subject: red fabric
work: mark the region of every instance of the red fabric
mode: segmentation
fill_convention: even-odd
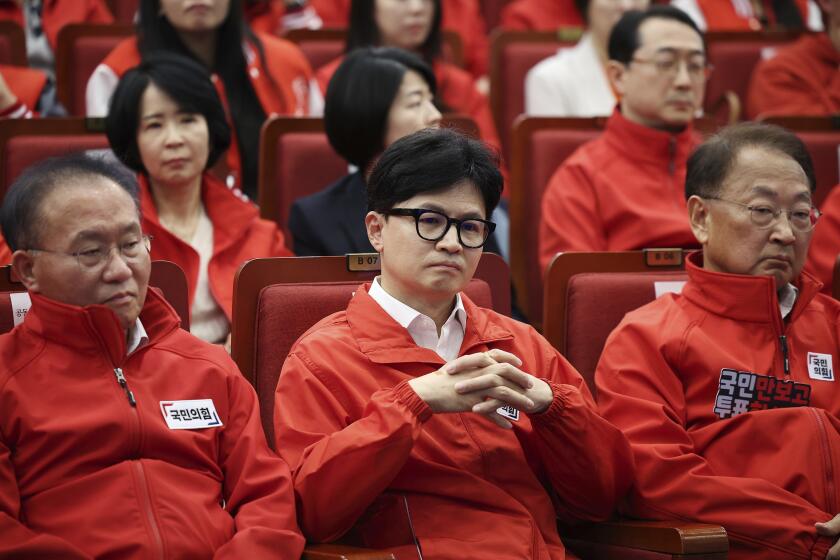
[[[658,247],[697,247],[697,242],[690,229],[685,205],[684,186],[687,157],[699,141],[691,126],[677,135],[633,123],[616,110],[609,120],[604,134],[580,148],[561,165],[550,180],[543,197],[540,227],[540,263],[543,271],[557,252],[574,251],[616,251]]]
[[[548,380],[556,397],[546,412],[536,415],[521,414],[512,431],[500,429],[485,418],[470,413],[434,414],[408,385],[410,379],[439,369],[445,363],[434,351],[420,347],[367,293],[369,284],[358,288],[347,309],[321,320],[297,341],[283,367],[275,396],[276,444],[293,471],[301,525],[306,536],[316,541],[336,540],[352,528],[351,537],[370,547],[386,547],[414,559],[411,550],[385,538],[406,534],[409,515],[424,555],[430,558],[472,557],[564,559],[565,552],[556,530],[555,511],[563,521],[606,519],[632,479],[632,467],[622,435],[594,412],[593,400],[581,376],[531,327],[477,306],[462,294],[468,319],[461,355],[498,348],[517,354],[524,362],[522,369]],[[543,484],[550,484],[555,492],[554,506]]]
[[[255,3],[245,7],[245,16],[252,31],[272,35],[276,35],[281,28],[282,19],[285,14],[285,3],[281,0],[270,0],[265,2]]]
[[[312,77],[312,71],[304,55],[293,43],[273,36],[256,33],[263,46],[268,67],[268,73],[274,80],[268,78],[254,47],[247,45],[248,73],[252,84],[264,111],[268,117],[279,115],[304,116],[308,114],[309,102],[309,88]],[[105,59],[102,63],[111,69],[119,77],[140,62],[140,54],[137,48],[136,38],[129,38],[120,43]],[[235,137],[235,128],[231,126],[232,141],[226,156],[226,162],[229,169],[241,177],[241,168],[238,144]],[[227,102],[222,81],[214,73],[213,80],[228,113]]]
[[[721,0],[696,0],[706,22],[707,31],[740,31],[759,30],[763,27],[757,18],[740,14],[736,12],[734,0],[727,1]],[[808,0],[794,0],[802,17],[803,22],[807,22],[808,6]],[[765,1],[764,5],[771,27],[776,24],[771,2]]]
[[[701,269],[702,253],[694,253],[687,264],[688,282],[680,295],[668,294],[629,314],[608,339],[596,373],[599,405],[604,416],[625,432],[632,444],[638,475],[628,500],[628,513],[646,518],[688,520],[724,525],[730,540],[729,559],[823,559],[834,539],[818,538],[813,523],[830,520],[840,508],[840,488],[835,481],[840,452],[840,401],[837,382],[809,378],[809,352],[831,355],[836,376],[839,361],[840,303],[818,292],[821,285],[805,273],[798,278],[799,296],[788,320],[782,320],[772,277],[723,274]],[[752,411],[721,419],[714,408],[729,404],[716,396],[728,392],[718,386],[725,368],[783,379],[810,385],[810,405]],[[784,374],[780,336],[785,336],[789,350],[790,376]],[[747,382],[731,401],[750,389]]]
[[[18,100],[34,112],[38,106],[40,97],[47,80],[47,75],[38,70],[25,67],[21,67],[6,65],[0,65],[0,73],[11,91],[18,99]]]
[[[790,46],[780,48],[776,56],[759,64],[753,73],[748,95],[747,110],[750,118],[754,118],[782,115],[828,115],[840,113],[840,54],[825,33],[803,36]]]
[[[482,140],[497,150],[501,149],[498,135],[495,126],[487,97],[480,93],[476,88],[473,78],[465,71],[451,64],[441,61],[436,61],[433,68],[437,83],[437,95],[440,101],[451,111],[464,114],[472,118],[477,124]],[[319,85],[324,93],[333,74],[343,60],[343,56],[316,70],[316,75]]]
[[[489,46],[486,27],[478,0],[441,0],[443,9],[441,29],[457,32],[461,38],[464,49],[465,66],[475,78],[480,77],[488,73],[489,53]],[[350,0],[311,0],[311,4],[322,19],[325,28],[347,28],[349,19]]]
[[[23,324],[0,340],[0,556],[19,558],[299,558],[304,542],[296,526],[292,490],[287,466],[266,448],[255,393],[223,349],[207,345],[178,328],[177,314],[151,289],[140,318],[151,341],[126,358],[126,337],[113,312],[103,306],[75,307],[32,294],[32,306]],[[169,430],[161,413],[161,401],[204,399],[212,399],[223,426],[216,429]],[[115,376],[115,368],[121,368],[137,401],[132,408]]]
[[[823,292],[831,296],[834,271],[834,267],[837,257],[840,252],[840,185],[834,187],[821,206],[822,215],[816,225],[809,249],[806,270],[820,280],[823,284]]]
[[[11,265],[12,253],[1,233],[0,236],[0,266]]]
[[[51,49],[55,50],[57,43],[57,36],[59,32],[65,25],[75,23],[97,23],[106,24],[113,23],[113,18],[105,0],[43,0],[42,25]],[[0,20],[10,20],[25,28],[24,16],[16,1],[10,0],[0,1]]]
[[[246,260],[263,257],[292,256],[291,252],[285,247],[283,234],[274,222],[260,219],[258,210],[254,205],[239,198],[220,181],[206,172],[202,186],[202,197],[205,209],[213,225],[213,254],[208,264],[208,274],[211,293],[230,321],[232,317],[233,284],[236,271]],[[142,221],[143,232],[153,235],[151,255],[154,260],[168,260],[176,263],[184,270],[188,283],[190,305],[193,301],[199,270],[199,254],[190,246],[160,225],[148,181],[140,174]]]
[[[502,12],[501,21],[501,27],[510,30],[521,30],[552,31],[562,27],[584,27],[585,23],[573,0],[514,0],[506,5]]]

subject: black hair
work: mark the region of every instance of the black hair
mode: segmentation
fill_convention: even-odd
[[[588,9],[589,9],[590,0],[574,0],[574,4],[581,16],[585,24],[588,26],[590,22],[589,21]]]
[[[23,171],[13,183],[7,193],[0,208],[0,224],[4,238],[12,251],[37,247],[42,225],[40,218],[40,205],[54,190],[83,179],[101,177],[112,181],[126,191],[132,197],[139,215],[139,202],[138,187],[135,177],[124,169],[119,163],[100,157],[91,157],[81,152],[68,155],[46,159],[32,165]]]
[[[230,0],[228,15],[216,31],[215,61],[209,71],[217,73],[223,83],[232,123],[235,129],[242,165],[242,182],[248,195],[256,194],[257,163],[260,128],[267,117],[249,77],[246,57],[242,47],[244,40],[255,49],[263,68],[267,68],[263,45],[247,24],[243,15],[242,0]],[[161,12],[160,0],[140,0],[137,25],[138,49],[144,59],[153,52],[170,51],[189,57],[200,62],[181,40],[177,31]],[[265,77],[278,92],[279,88],[270,72],[265,71]]]
[[[375,0],[352,0],[349,17],[349,21],[345,52],[350,52],[359,47],[378,46],[381,40],[379,30],[375,20]],[[427,63],[431,64],[441,54],[442,36],[441,28],[442,14],[441,0],[434,0],[434,12],[431,27],[428,35],[419,49],[420,54]]]
[[[207,122],[209,137],[209,156],[205,168],[211,168],[229,147],[231,139],[230,130],[221,101],[204,67],[191,59],[171,53],[160,52],[148,56],[136,67],[131,69],[123,75],[111,99],[109,111],[105,121],[107,137],[114,153],[124,164],[136,171],[146,173],[138,148],[137,135],[141,117],[140,108],[142,97],[149,86],[153,84],[169,96],[182,111],[201,114]]]
[[[812,160],[807,148],[800,138],[793,133],[779,126],[765,123],[746,122],[724,128],[701,144],[690,156],[687,163],[685,190],[686,200],[693,195],[707,198],[717,196],[730,172],[741,150],[747,147],[755,147],[782,153],[796,161],[806,175],[811,193],[816,189],[816,179]]]
[[[480,141],[472,139],[450,129],[425,129],[403,137],[391,144],[377,161],[368,180],[367,193],[369,211],[383,212],[391,209],[399,203],[421,193],[442,191],[465,181],[475,185],[481,194],[488,220],[499,201],[503,186],[503,180],[499,168],[499,156]]]
[[[366,170],[373,159],[383,151],[389,112],[406,72],[414,71],[424,79],[433,95],[436,91],[436,81],[432,69],[417,56],[401,49],[385,47],[369,47],[356,50],[345,58],[330,80],[325,98],[324,124],[329,141],[337,153],[362,170]]]
[[[705,39],[703,34],[691,17],[681,10],[669,5],[652,5],[645,11],[633,10],[626,11],[613,28],[610,34],[608,44],[608,58],[625,64],[629,64],[640,45],[639,30],[643,23],[650,19],[663,19],[670,20],[685,24],[696,32],[703,42],[705,51]]]

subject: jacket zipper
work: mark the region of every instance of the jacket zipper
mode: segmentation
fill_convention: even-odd
[[[823,419],[820,413],[812,408],[809,409],[816,419],[821,446],[823,453],[825,471],[826,497],[826,501],[827,511],[837,511],[835,496],[835,491],[833,479],[833,464],[830,452],[830,448]]]
[[[671,136],[669,140],[669,160],[668,169],[669,175],[673,176],[675,172],[675,157],[677,146],[677,141],[675,137]]]
[[[141,497],[141,505],[144,512],[146,514],[147,520],[152,532],[155,548],[156,558],[165,559],[162,538],[159,527],[152,510],[151,499],[145,474],[142,464],[138,460],[133,460],[132,465],[139,479],[142,488]]]
[[[113,369],[118,383],[125,392],[129,403],[132,407],[136,408],[136,401],[135,397],[133,393],[128,386],[127,381],[121,368],[118,367]]]
[[[780,335],[779,338],[782,353],[783,371],[785,380],[790,380],[790,368],[789,351],[788,347],[787,338],[785,335]]]

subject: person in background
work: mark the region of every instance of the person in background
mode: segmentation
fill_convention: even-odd
[[[497,160],[484,144],[447,129],[425,129],[393,142],[377,161],[368,181],[368,212],[364,220],[371,244],[380,255],[381,275],[356,290],[346,309],[323,319],[294,343],[280,373],[275,398],[275,435],[278,451],[292,467],[301,528],[313,542],[343,540],[393,552],[400,558],[414,558],[419,550],[425,558],[561,559],[568,557],[557,531],[557,517],[566,522],[606,519],[633,481],[633,466],[626,441],[618,430],[600,417],[584,380],[553,347],[530,326],[476,305],[462,292],[472,278],[494,224],[488,220],[501,195],[502,179]]]
[[[791,45],[779,48],[773,57],[760,62],[752,74],[746,105],[747,115],[753,119],[782,115],[809,115],[826,116],[840,114],[840,0],[819,0],[826,32],[804,35]]]
[[[626,433],[634,452],[637,479],[622,510],[631,517],[706,523],[724,526],[729,540],[729,560],[835,559],[840,553],[840,489],[836,482],[840,429],[840,382],[834,369],[840,362],[840,302],[820,293],[820,283],[802,270],[818,214],[812,201],[815,184],[813,165],[805,145],[794,134],[774,125],[743,123],[720,131],[696,150],[689,159],[685,187],[689,220],[703,251],[691,254],[686,265],[688,280],[680,294],[667,294],[627,315],[608,338],[596,369],[597,398],[603,415]]]
[[[31,118],[41,116],[65,116],[66,112],[56,98],[56,89],[45,72],[31,68],[0,64],[0,119],[7,118]]]
[[[687,13],[695,22],[702,31],[759,31],[765,29],[785,29],[793,31],[803,31],[807,29],[818,31],[822,29],[819,12],[814,0],[778,0],[754,2],[749,0],[671,0],[671,4]]]
[[[256,197],[260,129],[266,118],[276,115],[306,115],[320,112],[321,97],[316,88],[310,88],[311,69],[305,57],[295,45],[277,37],[253,33],[244,21],[241,0],[209,0],[200,4],[189,0],[140,0],[136,38],[129,38],[118,45],[94,71],[88,83],[86,94],[88,116],[106,116],[110,98],[120,77],[129,69],[154,52],[167,51],[187,56],[199,62],[211,73],[228,115],[234,138],[225,161],[228,173],[228,186],[240,188],[252,199]]]
[[[498,149],[500,144],[487,97],[479,91],[473,78],[468,72],[441,59],[441,0],[352,0],[350,18],[345,54],[359,47],[378,46],[398,47],[418,54],[434,69],[438,90],[438,104],[447,110],[464,114],[472,118],[478,126],[482,140]],[[324,92],[331,77],[341,62],[340,58],[318,69],[316,76],[321,87]]]
[[[307,0],[245,0],[244,12],[246,20],[253,31],[273,35],[282,36],[286,31],[296,29],[320,29],[324,23]]]
[[[540,62],[527,73],[525,84],[525,113],[535,116],[587,117],[609,115],[615,109],[616,97],[608,78],[606,68],[608,61],[607,46],[611,30],[623,13],[630,9],[645,10],[650,0],[576,0],[576,5],[586,22],[586,31],[574,47],[560,49],[558,53]]]
[[[223,154],[230,142],[230,132],[221,102],[205,69],[193,60],[170,53],[158,53],[147,57],[139,66],[126,72],[115,90],[106,122],[106,132],[113,151],[124,164],[138,172],[143,230],[154,237],[152,258],[176,262],[187,275],[190,303],[190,331],[207,342],[225,343],[230,332],[234,276],[240,265],[251,258],[292,255],[284,245],[283,235],[275,223],[260,219],[256,206],[229,189],[208,171]]]
[[[708,69],[703,38],[693,21],[682,11],[667,5],[653,5],[647,11],[627,11],[612,30],[609,42],[609,75],[621,101],[608,121],[604,133],[582,146],[561,164],[550,180],[543,197],[540,230],[540,263],[544,271],[556,253],[568,251],[616,251],[658,247],[697,247],[697,242],[689,226],[682,194],[686,162],[691,151],[699,142],[691,124],[702,105]]]
[[[838,184],[830,192],[821,205],[821,217],[814,230],[808,254],[805,270],[820,280],[823,284],[823,292],[832,296],[834,277],[834,269],[837,258],[840,253],[840,189]]]
[[[500,26],[506,30],[556,31],[561,28],[583,28],[585,18],[584,13],[577,8],[577,0],[514,0],[507,3],[501,14]]]
[[[141,230],[136,181],[116,164],[77,155],[38,162],[18,177],[6,196],[0,217],[1,228],[13,251],[13,270],[28,291],[32,303],[22,323],[0,338],[0,557],[64,560],[178,558],[299,560],[305,543],[295,521],[295,503],[288,466],[267,448],[255,392],[223,349],[206,344],[179,328],[179,317],[161,295],[148,288],[151,271],[150,238]]]

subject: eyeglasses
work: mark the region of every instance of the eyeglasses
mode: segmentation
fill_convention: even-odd
[[[686,59],[674,56],[662,56],[650,59],[634,58],[630,62],[645,64],[652,64],[659,73],[673,79],[677,76],[681,65],[684,64],[690,79],[696,82],[707,79],[715,67],[710,64],[704,59],[700,57]]]
[[[472,218],[462,220],[451,218],[441,212],[425,209],[393,208],[382,213],[386,215],[409,216],[414,218],[418,236],[427,241],[438,241],[446,235],[451,225],[456,225],[459,242],[465,247],[470,248],[479,248],[483,246],[497,225],[487,220]]]
[[[142,257],[150,252],[152,235],[144,235],[139,239],[134,239],[120,244],[107,247],[103,246],[97,246],[83,251],[71,252],[54,251],[50,250],[33,248],[26,249],[27,251],[48,253],[76,258],[81,267],[91,269],[103,266],[109,261],[115,249],[117,250],[125,263],[134,263],[139,261]]]
[[[766,205],[750,205],[715,197],[705,197],[703,198],[724,202],[742,207],[749,211],[751,220],[753,224],[762,229],[766,229],[772,227],[778,220],[783,213],[786,213],[789,222],[793,230],[804,233],[812,230],[821,214],[819,210],[812,206],[804,206],[787,210]]]

